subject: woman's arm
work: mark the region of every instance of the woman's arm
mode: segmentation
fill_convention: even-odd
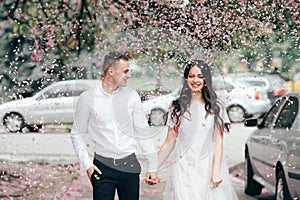
[[[221,169],[223,150],[223,134],[221,130],[220,130],[218,126],[215,126],[214,129],[214,139],[216,143],[214,150],[213,161],[212,173],[211,178],[211,183],[212,188],[216,188],[223,180],[222,176],[221,175]]]
[[[176,142],[176,139],[178,134],[175,130],[174,128],[168,127],[168,131],[167,136],[158,153],[158,169],[169,156],[173,150],[175,146]]]

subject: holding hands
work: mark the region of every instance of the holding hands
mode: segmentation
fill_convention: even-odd
[[[147,172],[145,177],[144,180],[145,180],[147,184],[152,185],[154,185],[160,182],[161,180],[158,176],[156,172]]]

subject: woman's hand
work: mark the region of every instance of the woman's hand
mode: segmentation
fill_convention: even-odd
[[[144,180],[145,180],[147,184],[152,185],[154,185],[160,182],[161,180],[158,176],[156,172],[147,172],[145,177]]]
[[[217,174],[212,174],[211,179],[211,187],[212,189],[216,188],[222,183],[223,179],[220,174],[216,175]]]

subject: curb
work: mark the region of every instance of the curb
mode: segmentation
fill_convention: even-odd
[[[229,172],[230,174],[234,172],[236,170],[240,168],[244,168],[245,161],[244,163],[244,161],[240,163],[233,166],[229,168]]]

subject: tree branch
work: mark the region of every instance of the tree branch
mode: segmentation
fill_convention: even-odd
[[[93,20],[90,12],[87,5],[86,1],[85,0],[84,8],[86,9],[88,16],[90,19],[91,20]]]
[[[40,3],[42,7],[42,11],[44,14],[47,20],[48,18],[49,20],[48,14],[46,13],[44,5],[42,0],[39,0]]]
[[[81,3],[80,12],[77,19],[78,23],[77,33],[76,34],[76,38],[78,42],[78,49],[77,54],[80,55],[81,49],[81,41],[80,37],[82,29],[83,19],[83,15],[84,9],[86,2],[86,0],[81,0]]]
[[[2,17],[3,20],[7,20],[9,17],[12,18],[13,18],[13,16],[20,2],[20,0],[17,0],[12,10],[9,10],[9,12],[6,16]]]

